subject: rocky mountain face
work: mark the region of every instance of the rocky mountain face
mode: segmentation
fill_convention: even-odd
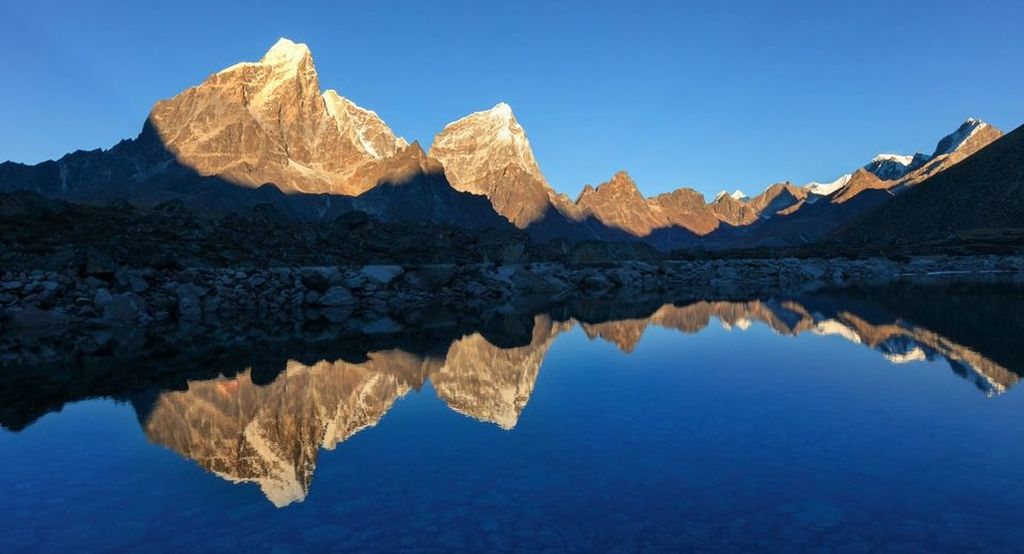
[[[785,217],[764,218],[734,232],[723,242],[727,246],[784,246],[815,243],[822,240],[827,234],[888,203],[896,196],[927,181],[931,176],[940,174],[982,149],[1001,136],[1001,132],[988,124],[974,119],[967,119],[957,130],[940,140],[933,155],[916,154],[912,156],[884,154],[877,157],[864,167],[829,184],[802,187],[806,197],[777,214]]]
[[[654,216],[672,225],[678,226],[696,235],[704,236],[718,228],[722,221],[705,201],[704,196],[697,191],[689,188],[680,188],[668,193],[658,195],[648,200],[648,205],[654,213]]]
[[[683,188],[646,199],[624,170],[597,187],[585,186],[575,201],[556,193],[544,179],[524,131],[508,105],[503,103],[489,110],[474,113],[446,126],[437,136],[429,153],[443,163],[447,177],[457,189],[487,196],[496,211],[540,241],[561,237],[571,240],[639,240],[661,249],[702,245],[714,248],[741,246],[802,244],[818,240],[827,232],[863,214],[933,172],[941,172],[989,143],[999,132],[983,122],[969,119],[955,132],[942,139],[932,155],[880,155],[863,168],[829,183],[814,183],[800,188],[789,183],[776,183],[752,198],[742,193],[722,193],[708,203],[699,192]]]
[[[625,171],[620,171],[613,176],[611,180],[595,188],[590,186],[585,187],[576,202],[582,214],[593,217],[604,224],[624,230],[635,236],[642,237],[649,235],[654,229],[665,226],[667,222],[662,218],[658,218],[649,205],[646,198],[641,194],[635,183]]]
[[[896,181],[900,184],[915,184],[961,161],[1002,136],[1002,132],[986,123],[975,118],[968,118],[953,132],[940,139],[931,155],[920,153],[912,155],[882,154],[877,156],[862,168],[884,181]]]
[[[1020,127],[979,150],[975,154],[911,187],[875,210],[854,221],[833,235],[839,240],[883,244],[988,235],[997,236],[1005,231],[1024,227],[1024,127]]]
[[[918,168],[907,174],[900,184],[906,186],[913,186],[955,165],[979,151],[1004,135],[1001,131],[986,123],[970,117],[957,130],[940,140],[931,156]]]
[[[57,160],[31,166],[12,163],[0,164],[0,190],[27,189],[50,197],[91,202],[126,200],[147,206],[177,200],[195,212],[207,214],[246,213],[259,204],[271,204],[282,216],[303,220],[329,219],[358,208],[386,222],[399,221],[456,224],[472,228],[508,225],[483,198],[454,190],[447,181],[442,166],[399,137],[373,112],[360,107],[332,90],[322,92],[308,47],[282,38],[257,62],[243,62],[224,69],[200,84],[154,106],[140,135],[105,151],[75,152]]]
[[[862,168],[883,180],[894,180],[901,179],[909,173],[921,167],[924,163],[928,161],[929,156],[921,153],[917,153],[913,155],[879,154]]]
[[[251,186],[273,183],[286,192],[325,193],[357,195],[375,184],[359,178],[356,171],[364,164],[390,156],[407,144],[391,131],[375,113],[361,108],[332,90],[322,93],[310,51],[305,45],[281,38],[259,62],[237,64],[212,75],[202,83],[154,106],[149,119],[166,147],[179,161],[203,175],[215,175],[235,183]]]
[[[285,217],[307,220],[329,219],[356,209],[383,220],[455,224],[476,228],[511,224],[541,243],[553,239],[643,242],[663,250],[684,247],[721,248],[808,243],[958,164],[1001,137],[999,129],[972,118],[941,140],[931,155],[881,154],[859,170],[833,181],[797,187],[787,183],[774,184],[755,196],[722,193],[709,203],[698,192],[683,188],[647,199],[624,171],[597,187],[586,186],[575,201],[555,191],[544,177],[524,129],[505,102],[447,124],[435,138],[428,153],[397,136],[378,115],[329,90],[322,91],[309,48],[282,38],[259,61],[234,64],[170,99],[156,102],[139,136],[106,150],[80,151],[32,167],[9,162],[0,164],[0,191],[26,189],[51,197],[97,203],[119,199],[149,205],[176,199],[198,213],[246,213],[260,204],[270,204]]]
[[[447,125],[434,139],[428,155],[442,163],[448,179],[457,190],[482,195],[488,198],[496,211],[504,216],[518,228],[531,230],[534,235],[541,238],[567,237],[572,239],[591,238],[605,238],[598,229],[589,228],[581,219],[578,209],[569,198],[556,192],[547,182],[539,167],[523,127],[519,123],[508,104],[500,103],[491,109],[473,113]]]

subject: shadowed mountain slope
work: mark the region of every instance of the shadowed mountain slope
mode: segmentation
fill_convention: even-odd
[[[836,232],[832,237],[842,241],[878,244],[944,239],[965,233],[1024,228],[1024,127],[1019,127],[961,162],[922,182]]]

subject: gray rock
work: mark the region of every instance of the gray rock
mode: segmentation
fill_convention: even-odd
[[[318,302],[322,294],[314,290],[310,290],[305,293],[303,297],[303,304],[308,306],[317,305]]]
[[[352,312],[352,306],[343,306],[341,307],[326,307],[322,309],[322,313],[327,320],[332,323],[341,323],[351,318]]]
[[[364,276],[382,285],[386,285],[390,283],[405,271],[402,267],[395,265],[368,265],[361,268],[360,273]]]
[[[431,264],[411,269],[405,273],[403,279],[409,286],[420,288],[431,289],[448,285],[458,272],[458,267],[453,264]]]
[[[248,278],[247,284],[251,288],[258,288],[263,285],[267,281],[266,277],[260,274],[255,274]]]
[[[90,276],[109,277],[113,276],[120,266],[108,255],[104,252],[95,248],[89,247],[85,254],[85,261],[84,270],[85,274]]]
[[[346,276],[342,281],[345,287],[351,290],[361,290],[368,284],[368,278],[360,273],[355,273],[357,274]]]
[[[128,286],[131,291],[135,293],[141,293],[145,291],[149,288],[148,282],[141,276],[135,273],[128,273],[127,280]]]
[[[324,293],[319,299],[317,303],[322,306],[348,306],[356,303],[355,298],[347,288],[340,286],[335,286],[328,289]]]
[[[320,292],[326,291],[331,285],[340,282],[340,274],[336,268],[318,267],[301,268],[301,282],[306,288]]]
[[[0,291],[11,291],[18,290],[22,289],[23,285],[21,282],[15,281],[5,281],[0,283]]]
[[[66,324],[68,320],[67,314],[58,309],[50,310],[44,310],[32,307],[26,307],[7,310],[5,314],[7,318],[7,324],[14,328],[25,327],[41,327],[60,326]]]
[[[145,304],[142,299],[133,293],[126,293],[113,296],[109,302],[107,302],[103,309],[103,315],[104,319],[115,321],[135,321],[145,313]]]
[[[186,321],[194,321],[200,319],[202,315],[202,308],[200,302],[200,291],[193,284],[179,285],[175,290],[175,294],[177,298],[177,307],[179,318]]]
[[[98,310],[103,311],[108,304],[113,300],[113,297],[107,288],[99,288],[96,292],[92,299],[93,304]]]

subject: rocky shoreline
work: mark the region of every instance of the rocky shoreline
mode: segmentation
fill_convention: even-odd
[[[1024,280],[1024,256],[969,256],[961,257],[922,257],[900,260],[883,258],[659,261],[572,265],[564,263],[380,265],[315,267],[158,269],[118,268],[102,264],[88,264],[81,271],[0,271],[1,364],[44,362],[59,355],[48,344],[60,344],[60,350],[90,355],[108,350],[120,334],[162,328],[192,336],[198,329],[228,327],[241,330],[254,323],[284,330],[315,324],[331,325],[347,332],[379,335],[427,325],[440,314],[469,319],[582,297],[632,302],[654,297],[667,301],[704,296],[719,298],[750,298],[799,289],[879,284],[901,280],[928,278],[995,279]]]

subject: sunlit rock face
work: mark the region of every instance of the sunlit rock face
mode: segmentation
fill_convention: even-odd
[[[661,194],[649,199],[648,205],[657,218],[666,222],[670,225],[681,227],[697,235],[706,235],[719,227],[720,221],[705,200],[703,194],[695,190],[687,188],[680,188],[668,193]]]
[[[542,362],[555,337],[572,327],[572,323],[554,323],[548,316],[538,316],[535,320],[530,344],[520,347],[503,349],[494,345],[478,333],[456,340],[448,350],[445,363],[438,371],[431,375],[431,381],[439,397],[455,411],[481,421],[493,423],[504,429],[513,429],[533,390]]]
[[[848,181],[831,196],[830,201],[836,204],[841,204],[850,200],[867,190],[876,190],[887,189],[893,186],[891,182],[882,180],[874,174],[864,169],[859,169],[853,173]]]
[[[557,195],[550,187],[542,174],[524,130],[517,120],[508,104],[501,103],[488,110],[473,113],[447,125],[434,139],[428,155],[442,162],[449,181],[458,190],[486,196],[497,211],[521,229],[538,220],[557,202]]]
[[[309,367],[292,361],[274,381],[264,387],[254,384],[248,371],[232,379],[190,382],[187,391],[162,393],[143,421],[144,431],[151,441],[163,445],[196,462],[206,469],[232,482],[255,482],[274,505],[279,507],[303,500],[308,492],[320,448],[331,449],[357,432],[376,424],[396,399],[402,396],[415,384],[407,380],[428,372],[421,370],[425,362],[402,352],[393,351],[374,354],[367,363],[321,362]]]
[[[356,171],[366,163],[390,156],[407,144],[394,134],[374,112],[359,107],[332,90],[322,93],[310,51],[305,45],[281,38],[260,61],[236,64],[211,76],[202,83],[154,106],[149,119],[164,144],[180,162],[204,175],[216,175],[236,183],[251,186],[272,183],[286,191],[356,195],[376,184],[355,177]]]
[[[902,184],[915,185],[959,163],[1003,136],[1002,131],[978,119],[969,118],[956,130],[939,141],[935,150],[928,160],[919,168],[911,172],[903,179]]]
[[[648,236],[654,229],[668,225],[666,219],[653,212],[646,199],[639,191],[636,184],[624,170],[614,174],[612,179],[594,188],[586,186],[577,201],[581,213],[593,217],[604,224],[625,230],[635,236]]]
[[[621,351],[627,353],[633,352],[651,322],[651,318],[645,318],[595,323],[580,323],[588,339],[601,339],[613,344]]]

